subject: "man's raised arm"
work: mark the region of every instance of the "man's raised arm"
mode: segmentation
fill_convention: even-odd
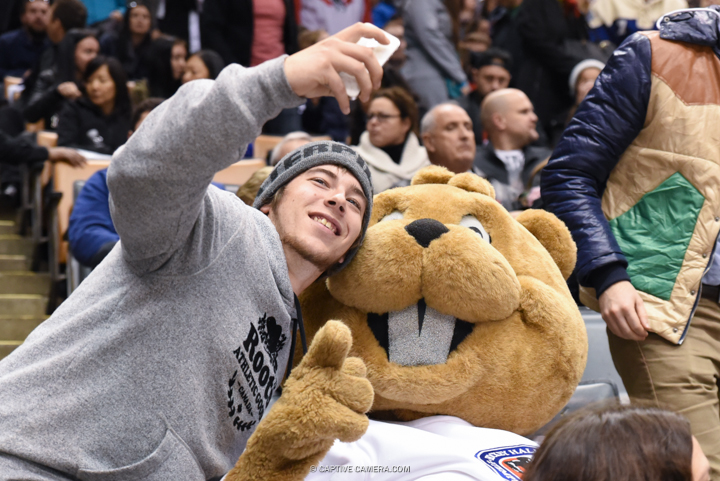
[[[276,59],[249,70],[234,64],[223,70],[216,80],[198,80],[186,84],[171,98],[153,111],[124,147],[115,153],[108,175],[111,211],[116,229],[120,236],[125,259],[139,274],[157,269],[185,242],[198,217],[206,190],[216,172],[239,160],[247,145],[259,134],[263,124],[285,108],[301,104],[301,97],[335,96],[344,112],[349,111],[349,101],[338,72],[346,72],[356,77],[361,88],[360,98],[367,101],[373,88],[379,88],[382,70],[369,49],[354,44],[360,37],[372,37],[384,44],[389,43],[381,30],[371,25],[357,24],[290,57]]]

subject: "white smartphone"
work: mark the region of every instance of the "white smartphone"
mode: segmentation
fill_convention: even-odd
[[[383,45],[371,38],[361,38],[356,44],[371,48],[375,57],[381,66],[390,58],[400,45],[400,40],[396,37],[386,32],[384,32],[390,43],[387,45]],[[346,88],[346,93],[352,100],[356,99],[360,92],[357,80],[351,75],[341,71],[339,74]]]

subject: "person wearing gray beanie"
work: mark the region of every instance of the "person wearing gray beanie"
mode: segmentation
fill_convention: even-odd
[[[326,346],[333,355],[333,365],[291,370],[297,328],[303,325],[298,297],[316,280],[340,270],[351,260],[363,238],[372,208],[371,179],[365,162],[347,146],[330,142],[310,143],[288,154],[263,184],[253,209],[233,194],[210,185],[215,174],[238,161],[266,122],[284,110],[319,96],[334,95],[345,112],[350,106],[340,72],[352,73],[361,87],[360,100],[367,101],[373,88],[379,88],[383,71],[370,49],[355,45],[362,36],[388,44],[383,31],[369,24],[357,24],[294,55],[270,60],[252,69],[230,64],[215,79],[190,81],[148,115],[140,128],[115,152],[107,174],[111,215],[120,240],[77,290],[12,353],[0,361],[0,479],[84,480],[141,479],[146,481],[218,479],[233,469],[255,477],[245,448],[266,413],[274,393],[288,373],[292,382],[309,372],[301,390],[285,389],[276,406],[303,406],[301,395],[317,393],[312,404],[317,415],[303,420],[303,427],[322,439],[309,444],[307,462],[322,454],[328,439],[355,440],[365,432],[372,387],[356,364],[346,366],[347,339],[331,338]],[[320,392],[331,380],[348,391],[333,397]],[[326,412],[343,412],[343,423],[327,423]],[[266,427],[277,420],[276,408],[262,421]]]
[[[365,162],[354,150],[343,144],[331,141],[317,141],[303,146],[288,154],[278,163],[273,171],[260,187],[253,206],[260,209],[270,204],[276,193],[299,175],[315,167],[325,165],[333,165],[346,169],[360,184],[366,203],[360,233],[353,245],[343,256],[343,261],[324,272],[323,276],[329,276],[338,272],[350,262],[361,245],[368,225],[372,207],[373,190],[370,170]]]

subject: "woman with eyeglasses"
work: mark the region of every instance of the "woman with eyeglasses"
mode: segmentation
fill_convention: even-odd
[[[420,146],[418,138],[418,108],[412,96],[399,86],[378,90],[372,97],[367,112],[366,130],[360,137],[359,145],[354,148],[368,164],[372,174],[373,187],[376,194],[392,187],[401,182],[410,180],[417,171],[430,164],[424,147]]]
[[[102,56],[98,56],[88,63],[84,77],[86,93],[74,103],[68,103],[61,112],[57,130],[58,134],[58,145],[79,148],[105,154],[112,154],[120,145],[124,144],[131,126],[131,108],[126,76],[118,60]]]

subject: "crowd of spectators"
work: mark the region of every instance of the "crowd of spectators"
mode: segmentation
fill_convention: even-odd
[[[321,135],[351,145],[369,165],[375,192],[407,185],[418,170],[433,163],[457,173],[473,172],[490,180],[500,203],[510,211],[541,207],[540,174],[574,113],[592,87],[616,48],[635,31],[654,29],[657,19],[672,10],[720,3],[715,0],[345,0],[332,2],[311,0],[9,0],[0,5],[0,77],[22,77],[22,93],[16,98],[0,99],[0,161],[7,165],[48,160],[80,165],[86,160],[75,149],[110,155],[135,131],[149,111],[189,81],[216,78],[227,64],[236,63],[249,67],[308,47],[358,21],[373,22],[402,41],[385,66],[382,87],[366,102],[353,99],[351,112],[345,115],[334,97],[310,99],[297,108],[286,109],[263,127],[263,133],[285,137],[268,155],[268,167],[257,172],[237,193],[250,206],[260,185],[283,155]],[[677,453],[657,453],[658,458],[679,459],[673,469],[685,476],[670,479],[698,479],[692,452],[695,444],[685,420],[659,411],[617,408],[569,419],[552,432],[526,479],[581,479],[558,476],[571,471],[564,459],[570,443],[586,442],[597,427],[590,421],[612,417],[629,426],[664,426],[678,435]],[[105,170],[92,176],[77,201],[69,232],[71,249],[80,262],[94,268],[118,240],[109,213]],[[43,122],[43,129],[57,131],[59,148],[37,148],[24,123]],[[609,474],[620,454],[607,452]],[[14,179],[2,165],[2,188]],[[600,473],[592,479],[638,479]],[[606,447],[626,449],[610,435]]]
[[[401,40],[401,45],[385,66],[383,88],[400,88],[414,106],[400,108],[386,96],[367,104],[355,100],[351,115],[344,115],[334,98],[311,99],[298,108],[287,109],[264,126],[264,133],[279,135],[300,131],[355,145],[375,161],[378,179],[388,176],[389,182],[376,181],[381,191],[411,177],[417,169],[428,163],[419,130],[419,120],[436,105],[453,102],[463,107],[471,119],[477,151],[477,170],[487,170],[488,145],[493,145],[483,127],[481,108],[484,98],[493,91],[513,87],[525,93],[537,118],[537,136],[531,147],[553,148],[576,106],[587,93],[615,46],[632,32],[653,27],[659,15],[687,5],[685,0],[642,2],[571,0],[346,0],[332,3],[319,0],[285,0],[263,1],[239,0],[9,0],[0,11],[0,76],[22,77],[24,87],[19,100],[6,99],[23,117],[0,110],[0,125],[10,137],[23,130],[23,122],[43,122],[43,129],[78,135],[61,135],[61,143],[108,154],[115,143],[97,142],[101,137],[124,138],[126,124],[130,107],[122,105],[104,112],[88,97],[86,67],[97,54],[119,61],[134,106],[147,97],[169,98],[183,83],[200,78],[215,78],[224,66],[234,62],[250,67],[284,54],[292,54],[356,22],[373,22]],[[80,121],[75,104],[95,105],[97,127]],[[519,197],[528,193],[517,184],[508,205],[523,206]],[[389,111],[371,119],[366,115],[373,103]],[[404,111],[416,111],[415,125],[408,129]],[[512,175],[501,162],[499,179]]]
[[[42,122],[42,128],[58,132],[58,145],[109,155],[125,141],[131,126],[131,109],[149,97],[164,99],[173,95],[184,83],[200,79],[213,79],[231,62],[250,67],[284,54],[293,54],[358,21],[372,21],[400,40],[400,45],[384,67],[382,86],[368,102],[353,101],[350,115],[343,114],[335,98],[308,99],[303,106],[285,110],[263,127],[264,134],[289,135],[268,157],[269,164],[278,162],[282,154],[318,135],[351,145],[365,158],[372,172],[375,192],[407,184],[419,169],[429,164],[444,165],[454,172],[471,171],[490,179],[499,200],[509,211],[541,206],[539,174],[571,116],[589,91],[616,45],[637,30],[653,28],[655,20],[668,11],[688,6],[685,0],[629,2],[614,0],[348,0],[341,2],[314,1],[188,0],[13,0],[0,11],[0,26],[9,31],[0,35],[0,75],[23,78],[20,98],[0,99],[0,130],[5,151],[26,152],[28,162],[47,158],[81,163],[76,156],[33,148],[31,135],[24,131],[25,123]],[[3,190],[18,179],[9,166],[1,166]],[[701,7],[715,0],[697,0]]]

